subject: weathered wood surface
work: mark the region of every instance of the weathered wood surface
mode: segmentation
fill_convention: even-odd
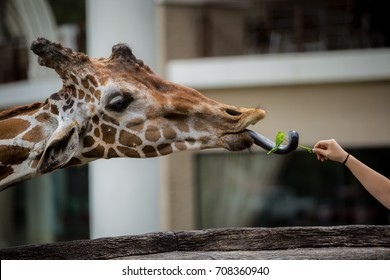
[[[315,227],[249,228],[237,228],[183,231],[160,232],[141,235],[97,239],[22,246],[0,249],[0,259],[390,259],[390,226],[376,226],[355,225],[351,226]]]

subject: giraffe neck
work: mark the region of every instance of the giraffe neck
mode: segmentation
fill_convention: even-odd
[[[56,119],[52,117],[52,113],[47,110],[51,107],[46,103],[36,103],[14,108],[0,113],[0,190],[4,189],[8,186],[25,179],[31,178],[37,175],[36,167],[43,152],[45,145],[56,126]]]

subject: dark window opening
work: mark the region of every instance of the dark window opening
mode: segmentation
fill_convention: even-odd
[[[0,201],[2,201],[2,209],[0,215],[0,247],[5,247],[36,243],[44,243],[89,238],[89,202],[88,179],[88,165],[83,165],[59,170],[33,179],[24,181],[7,189],[0,193]]]
[[[305,152],[296,152],[287,156],[267,155],[261,152],[250,154],[239,153],[235,154],[200,154],[196,156],[199,228],[231,227],[322,226],[349,224],[390,224],[390,212],[367,192],[347,168],[338,163],[328,161],[322,164],[312,155]],[[348,150],[355,156],[390,179],[390,168],[387,162],[390,152],[390,148],[364,148]]]

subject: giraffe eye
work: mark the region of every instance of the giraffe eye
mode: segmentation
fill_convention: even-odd
[[[106,107],[106,109],[119,113],[120,113],[124,112],[127,108],[134,100],[134,99],[131,94],[127,93],[122,94],[118,95],[117,95],[111,99]]]

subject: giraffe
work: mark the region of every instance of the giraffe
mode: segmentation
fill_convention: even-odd
[[[141,60],[136,58],[129,47],[125,44],[114,45],[110,58],[90,58],[85,53],[76,52],[43,38],[39,38],[31,44],[31,49],[38,57],[38,61],[41,65],[54,69],[62,79],[63,87],[44,101],[8,109],[0,113],[0,191],[18,182],[65,167],[87,163],[94,160],[121,157],[142,158],[162,156],[178,151],[217,148],[224,148],[231,151],[241,151],[260,141],[254,132],[247,129],[248,126],[256,123],[265,117],[265,111],[258,108],[244,108],[222,104],[205,96],[193,89],[164,80],[157,75]],[[272,143],[267,143],[263,148],[272,149]],[[287,147],[289,151],[295,148]]]

